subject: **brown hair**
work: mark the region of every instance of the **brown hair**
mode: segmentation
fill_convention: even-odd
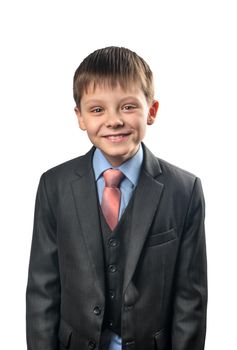
[[[140,86],[149,104],[153,101],[154,96],[153,75],[151,70],[147,63],[139,56],[134,52],[126,48],[112,46],[96,50],[84,59],[75,72],[73,82],[73,93],[74,99],[78,108],[80,107],[80,103],[83,93],[87,91],[89,85],[93,84],[93,88],[99,85],[105,85],[112,88],[119,84],[124,89],[128,88],[132,83],[137,84]]]

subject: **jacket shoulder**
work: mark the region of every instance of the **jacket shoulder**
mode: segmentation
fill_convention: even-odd
[[[44,174],[47,177],[59,177],[63,175],[64,174],[68,174],[74,171],[79,165],[81,158],[82,160],[84,156],[80,156],[73,159],[66,161],[51,168],[45,171]]]
[[[194,174],[177,166],[170,163],[162,159],[158,158],[157,159],[160,165],[161,170],[161,174],[159,178],[159,181],[163,182],[168,190],[178,196],[186,197],[186,196],[190,197],[197,182],[201,185],[200,179]]]
[[[165,160],[155,156],[145,145],[143,145],[144,149],[144,166],[145,170],[153,176],[156,177],[162,182],[169,182],[174,184],[183,183],[193,183],[197,177],[192,173],[177,166],[173,164],[172,164]]]
[[[162,172],[164,176],[167,175],[177,178],[181,178],[186,179],[192,181],[194,181],[197,177],[196,175],[190,172],[175,165],[170,163],[167,161],[160,158],[157,158],[158,161],[160,165]]]
[[[91,167],[92,163],[92,158],[93,150],[92,148],[89,152],[84,155],[74,158],[49,169],[45,172],[44,171],[43,177],[49,181],[57,181],[55,182],[62,180],[71,181],[75,178],[87,171]]]

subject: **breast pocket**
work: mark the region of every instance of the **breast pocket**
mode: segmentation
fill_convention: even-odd
[[[172,228],[168,230],[163,232],[158,233],[154,233],[149,236],[147,240],[147,246],[152,246],[164,244],[166,243],[174,240],[177,239],[177,232],[175,228]]]

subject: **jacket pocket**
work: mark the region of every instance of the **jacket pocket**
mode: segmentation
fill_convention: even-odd
[[[155,337],[156,350],[171,350],[170,343],[169,335],[168,331],[164,328],[157,332],[154,337]]]
[[[148,246],[152,246],[166,243],[177,238],[177,235],[176,230],[177,229],[173,228],[169,230],[164,232],[153,234],[150,235],[147,240],[147,244]]]
[[[58,334],[59,341],[60,341],[63,345],[67,350],[69,348],[72,334],[72,328],[62,319],[61,318],[60,323]]]

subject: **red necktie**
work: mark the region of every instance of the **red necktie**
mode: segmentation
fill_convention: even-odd
[[[118,187],[124,175],[120,170],[114,169],[107,169],[103,174],[105,185],[102,198],[101,208],[107,222],[112,231],[113,230],[114,230],[118,222],[120,203],[121,193]]]

